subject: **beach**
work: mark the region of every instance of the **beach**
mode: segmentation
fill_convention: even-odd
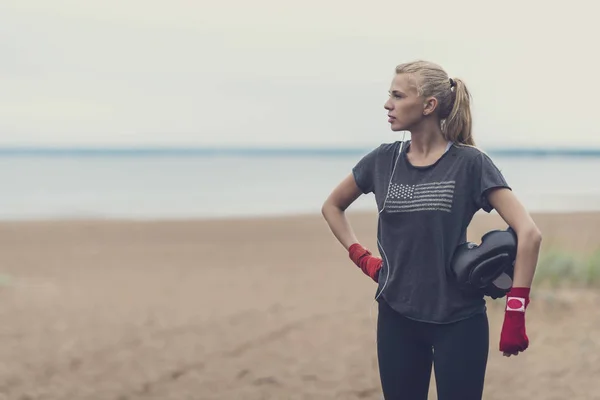
[[[0,400],[155,400],[381,399],[375,343],[377,308],[373,301],[376,285],[353,264],[320,215],[310,214],[294,216],[203,220],[91,220],[17,221],[0,223],[0,339]],[[597,287],[535,287],[526,317],[530,348],[519,356],[506,358],[498,350],[504,300],[487,302],[490,324],[490,352],[484,399],[542,400],[600,400],[600,295]],[[532,214],[544,236],[543,251],[564,251],[587,255],[600,247],[600,212]],[[352,226],[363,244],[376,251],[376,212],[348,212]],[[477,214],[468,232],[469,239],[477,242],[485,231],[506,227],[496,214]],[[432,376],[430,399],[435,399],[435,382]]]

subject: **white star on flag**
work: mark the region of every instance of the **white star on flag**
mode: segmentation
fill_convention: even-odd
[[[415,185],[410,185],[398,184],[392,183],[392,185],[390,189],[390,193],[392,197],[404,199],[408,199],[412,198],[413,192],[414,194]]]

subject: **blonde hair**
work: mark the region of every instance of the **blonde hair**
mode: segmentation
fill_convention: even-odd
[[[465,84],[461,79],[449,77],[442,67],[432,62],[418,60],[412,62],[401,64],[396,67],[396,74],[404,73],[413,75],[418,94],[425,97],[435,97],[438,101],[438,114],[441,120],[441,128],[446,140],[467,145],[476,146],[472,135],[472,120],[470,106],[471,96]]]

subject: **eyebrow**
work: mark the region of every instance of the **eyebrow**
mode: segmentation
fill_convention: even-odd
[[[401,95],[405,95],[404,93],[398,90],[394,90],[392,91],[388,91],[389,94],[393,94],[396,95],[400,94]]]

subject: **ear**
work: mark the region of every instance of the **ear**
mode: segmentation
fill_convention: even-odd
[[[437,107],[438,102],[436,98],[434,97],[430,97],[426,99],[425,98],[424,106],[423,115],[427,116],[432,114],[435,110]]]

